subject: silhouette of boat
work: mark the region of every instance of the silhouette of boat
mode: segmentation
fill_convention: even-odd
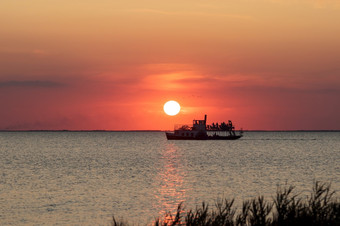
[[[206,114],[204,120],[193,120],[193,126],[185,125],[176,125],[173,133],[166,132],[166,136],[168,140],[235,140],[240,138],[243,136],[243,132],[241,129],[238,136],[235,132],[235,128],[230,120],[228,120],[228,123],[223,122],[220,124],[216,123],[212,123],[212,125],[206,125],[207,120],[207,116]]]

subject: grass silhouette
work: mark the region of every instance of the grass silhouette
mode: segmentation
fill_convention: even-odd
[[[217,226],[221,225],[230,226],[263,226],[320,225],[340,225],[340,204],[339,199],[335,197],[335,191],[331,191],[331,184],[327,183],[315,182],[311,194],[306,198],[301,198],[295,191],[293,186],[278,187],[276,194],[271,201],[266,201],[262,195],[258,197],[244,202],[241,209],[237,211],[237,208],[233,207],[234,199],[224,199],[216,203],[213,209],[209,205],[204,202],[194,210],[185,211],[182,204],[179,204],[176,212],[173,216],[170,212],[161,218],[156,219],[153,224],[155,226],[164,226],[183,225],[192,226],[196,225],[203,226]],[[125,221],[117,221],[113,215],[112,226],[126,226],[130,224]]]

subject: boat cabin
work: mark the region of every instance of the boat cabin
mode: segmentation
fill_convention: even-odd
[[[203,120],[193,120],[193,125],[192,129],[198,131],[206,131],[206,121],[207,115],[205,115],[205,119]]]

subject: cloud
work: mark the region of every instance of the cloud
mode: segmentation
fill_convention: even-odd
[[[34,80],[27,80],[25,81],[8,81],[0,82],[0,88],[13,87],[38,87],[47,88],[60,87],[65,85],[62,83],[52,81]]]
[[[223,17],[249,20],[250,19],[254,19],[253,17],[248,15],[242,14],[233,14],[215,13],[211,13],[196,11],[169,11],[161,10],[146,8],[136,8],[127,10],[128,12],[139,13],[159,14],[160,15],[180,16],[188,16],[209,17],[216,17],[223,18]]]

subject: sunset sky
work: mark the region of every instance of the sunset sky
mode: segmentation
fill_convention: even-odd
[[[209,123],[231,119],[237,127],[247,130],[309,130],[340,129],[340,0],[149,0],[29,0],[0,0],[0,130],[62,129],[79,130],[159,130],[172,129],[174,124],[191,123],[193,119],[202,119],[207,113]],[[162,105],[169,100],[177,100],[181,106],[181,112],[175,116],[165,115]]]

